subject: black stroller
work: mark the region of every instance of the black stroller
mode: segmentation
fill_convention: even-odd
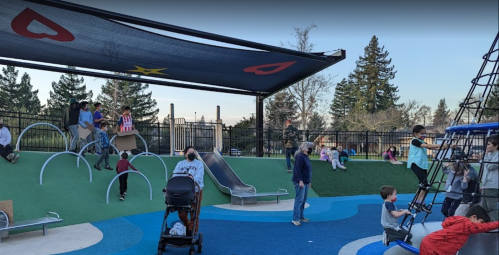
[[[173,226],[169,227],[168,224],[167,219],[170,213],[184,211],[188,213],[194,221],[198,221],[197,208],[196,206],[199,202],[199,197],[195,195],[196,186],[199,188],[198,184],[194,182],[192,176],[187,174],[188,175],[180,176],[170,177],[166,187],[163,191],[165,194],[165,199],[166,209],[163,220],[161,233],[158,245],[158,255],[162,255],[167,246],[176,247],[190,247],[189,255],[193,255],[195,252],[195,245],[197,245],[199,254],[202,252],[202,234],[200,232],[196,240],[194,231],[187,228],[185,236],[174,235],[170,235],[170,231]]]

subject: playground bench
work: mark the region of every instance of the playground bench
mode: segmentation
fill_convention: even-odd
[[[276,196],[278,204],[280,196],[286,196],[290,194],[284,189],[278,189],[278,191],[276,192],[264,192],[260,193],[252,192],[233,192],[230,194],[234,197],[238,197],[239,198],[241,202],[241,206],[244,206],[244,198],[252,198],[256,199],[258,197],[263,197]]]
[[[6,213],[0,210],[0,232],[5,231],[13,230],[36,226],[43,226],[43,235],[46,235],[47,231],[47,225],[57,223],[59,223],[63,221],[56,212],[48,212],[46,217],[37,219],[26,220],[9,223],[9,219]],[[54,215],[57,217],[50,217],[50,215]],[[0,244],[1,242],[1,236],[0,238]]]

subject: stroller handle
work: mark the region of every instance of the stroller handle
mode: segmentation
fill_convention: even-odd
[[[195,185],[196,189],[196,190],[200,191],[201,189],[199,184],[195,181],[194,180],[194,176],[192,174],[188,173],[172,173],[168,178],[169,181],[175,175],[190,177],[193,181]],[[163,197],[166,197],[166,186],[162,191],[163,193]]]

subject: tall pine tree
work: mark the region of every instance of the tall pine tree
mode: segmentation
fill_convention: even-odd
[[[21,81],[19,85],[18,104],[16,107],[18,110],[25,109],[29,113],[40,113],[42,106],[38,97],[38,90],[32,90],[33,88],[29,74],[26,73],[25,72],[21,78]]]
[[[31,113],[39,113],[42,107],[39,100],[38,95],[38,90],[32,91],[31,78],[27,73],[24,73],[21,79],[21,83],[17,83],[18,73],[14,66],[7,66],[2,69],[2,74],[0,74],[0,100],[4,102],[6,101],[10,102],[9,104],[0,106],[0,110],[13,111],[20,111],[22,110]]]
[[[158,121],[157,116],[159,110],[157,107],[157,103],[152,97],[152,92],[147,93],[146,91],[149,85],[137,82],[109,79],[105,84],[101,86],[101,92],[96,100],[104,105],[104,109],[103,113],[106,118],[110,120],[117,121],[123,112],[122,109],[125,106],[130,106],[132,115],[134,120],[144,122],[150,123]],[[131,75],[127,74],[125,75],[129,76]]]
[[[19,85],[17,82],[18,74],[18,70],[16,70],[14,66],[7,66],[2,68],[2,74],[0,74],[0,91],[3,91],[2,96],[5,101],[3,102],[10,102],[10,104],[0,104],[4,109],[2,110],[11,111],[17,111],[21,109],[16,107],[19,105],[19,97],[18,99],[19,91]]]
[[[293,96],[286,91],[282,91],[277,93],[268,99],[268,101],[265,106],[267,122],[270,128],[275,129],[283,129],[285,125],[285,121],[288,119],[294,120],[297,118],[296,113],[296,103],[292,98]]]
[[[335,90],[334,97],[330,106],[330,113],[333,119],[333,126],[337,127],[341,126],[340,124],[342,120],[346,117],[348,113],[353,106],[354,102],[354,98],[352,94],[351,87],[351,81],[348,81],[344,78],[341,82],[336,84]]]
[[[437,108],[434,113],[433,120],[433,125],[439,127],[447,126],[449,123],[450,114],[450,110],[447,107],[446,103],[445,98],[439,101]]]
[[[70,97],[75,99],[79,102],[84,101],[92,102],[93,93],[92,90],[87,92],[83,77],[80,77],[76,74],[66,73],[60,76],[59,82],[52,82],[52,89],[49,93],[49,98],[47,101],[48,112],[52,115],[60,115],[69,104]],[[68,68],[74,69],[75,67],[68,66]]]
[[[357,96],[361,96],[363,100],[361,100],[357,103],[356,110],[364,110],[370,113],[373,113],[390,109],[395,106],[395,105],[400,96],[397,96],[398,88],[389,82],[395,77],[396,72],[393,65],[390,66],[391,62],[391,58],[388,58],[389,52],[384,49],[384,46],[380,47],[376,36],[373,36],[368,46],[365,47],[364,52],[364,56],[360,56],[356,62],[357,66],[352,75],[352,79],[354,83],[354,91]]]

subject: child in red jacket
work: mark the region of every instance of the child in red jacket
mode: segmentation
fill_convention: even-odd
[[[442,225],[443,229],[432,233],[423,238],[420,248],[420,255],[455,255],[464,245],[471,234],[484,233],[499,228],[499,221],[490,222],[490,217],[484,208],[478,205],[475,205],[470,208],[465,217],[459,216],[454,216],[446,218]]]
[[[121,160],[119,160],[116,166],[116,172],[119,174],[125,171],[129,170],[129,167],[138,172],[136,168],[127,160],[128,156],[129,155],[125,152],[121,154]],[[127,183],[128,173],[122,174],[124,175],[119,176],[120,190],[120,196],[121,194],[120,200],[123,201],[125,197],[127,189]]]

